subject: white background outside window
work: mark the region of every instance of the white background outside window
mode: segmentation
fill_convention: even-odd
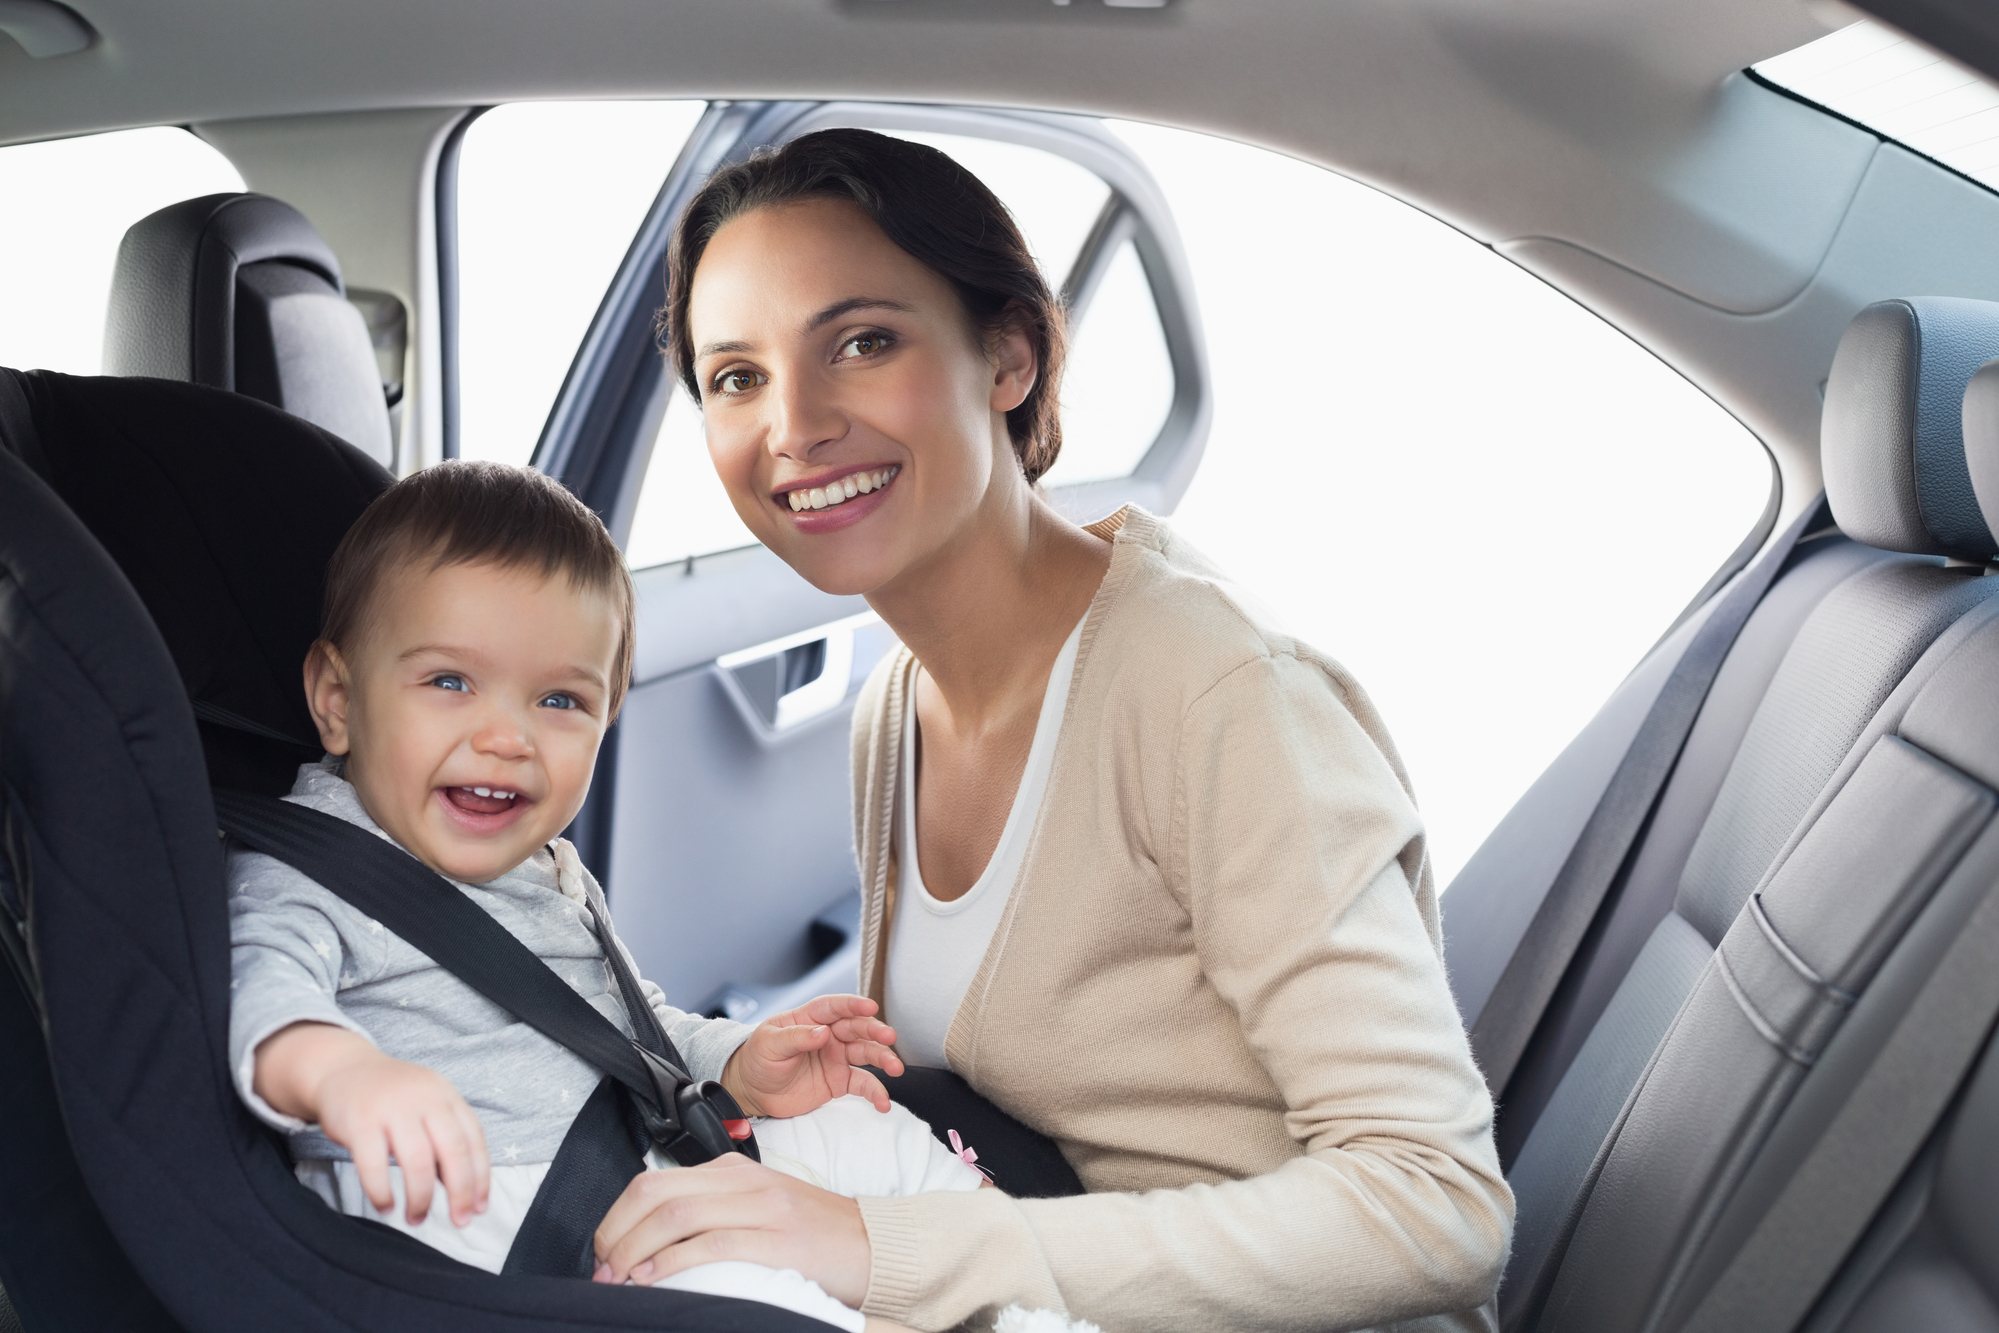
[[[1369,188],[1270,152],[1186,132],[1116,123],[1162,184],[1185,241],[1208,346],[1216,409],[1204,462],[1173,523],[1297,633],[1351,668],[1382,709],[1412,772],[1441,881],[1447,881],[1501,815],[1590,715],[1751,525],[1768,492],[1764,451],[1733,418],[1616,330],[1461,234]],[[461,165],[461,444],[465,455],[525,460],[603,290],[701,108],[685,103],[501,107],[473,126]],[[0,212],[0,246],[38,262],[0,267],[0,364],[95,373],[111,266],[125,226],[172,200],[243,186],[220,154],[184,131],[160,128],[0,149],[0,195],[34,203]],[[1104,286],[1081,332],[1064,389],[1068,469],[1113,468],[1156,428],[1156,318],[1134,292],[1136,260]],[[678,484],[646,488],[634,548],[718,549],[742,538],[701,446],[697,416],[681,397],[658,445]],[[1076,224],[1028,218],[1030,237]],[[974,165],[1008,196],[988,152]]]
[[[155,127],[0,148],[0,198],[10,202],[0,210],[0,265],[0,365],[18,369],[49,369],[87,376],[100,373],[105,314],[118,246],[127,228],[152,212],[183,199],[245,188],[240,175],[220,152],[182,128]]]

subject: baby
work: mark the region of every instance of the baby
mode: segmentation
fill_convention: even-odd
[[[619,710],[633,663],[634,597],[622,556],[597,517],[559,485],[525,469],[456,461],[423,470],[380,495],[344,539],[329,568],[324,631],[305,661],[305,691],[328,758],[302,767],[289,798],[387,838],[463,890],[629,1036],[630,1025],[603,949],[616,942],[595,884],[560,834],[582,806],[604,732]],[[260,1119],[286,1133],[298,1178],[339,1211],[381,1219],[468,1263],[497,1272],[567,1130],[603,1074],[499,1008],[333,893],[276,859],[237,848],[228,861],[233,964],[230,1058],[239,1093]],[[872,1000],[826,995],[754,1027],[675,1011],[648,981],[644,993],[695,1079],[717,1079],[753,1117],[765,1162],[838,1193],[879,1195],[980,1187],[984,1178],[890,1099],[864,1063],[901,1072]],[[766,1301],[853,1331],[874,1326],[800,1275],[733,1261],[691,1269],[662,1285]],[[439,1183],[449,1207],[431,1210]]]

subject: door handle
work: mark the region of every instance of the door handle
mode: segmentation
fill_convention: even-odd
[[[871,611],[834,623],[716,658],[716,667],[726,690],[753,729],[766,738],[778,737],[842,707],[852,689],[856,631],[877,621]]]

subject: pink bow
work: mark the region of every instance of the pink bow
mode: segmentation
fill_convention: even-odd
[[[959,1134],[955,1129],[948,1129],[947,1134],[951,1149],[958,1158],[967,1164],[972,1166],[989,1180],[993,1178],[990,1171],[979,1165],[976,1151],[963,1143]]]

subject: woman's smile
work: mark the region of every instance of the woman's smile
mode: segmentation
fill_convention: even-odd
[[[850,527],[874,513],[886,500],[888,491],[903,469],[898,465],[850,470],[807,480],[775,494],[773,501],[788,513],[797,530],[811,535]]]

